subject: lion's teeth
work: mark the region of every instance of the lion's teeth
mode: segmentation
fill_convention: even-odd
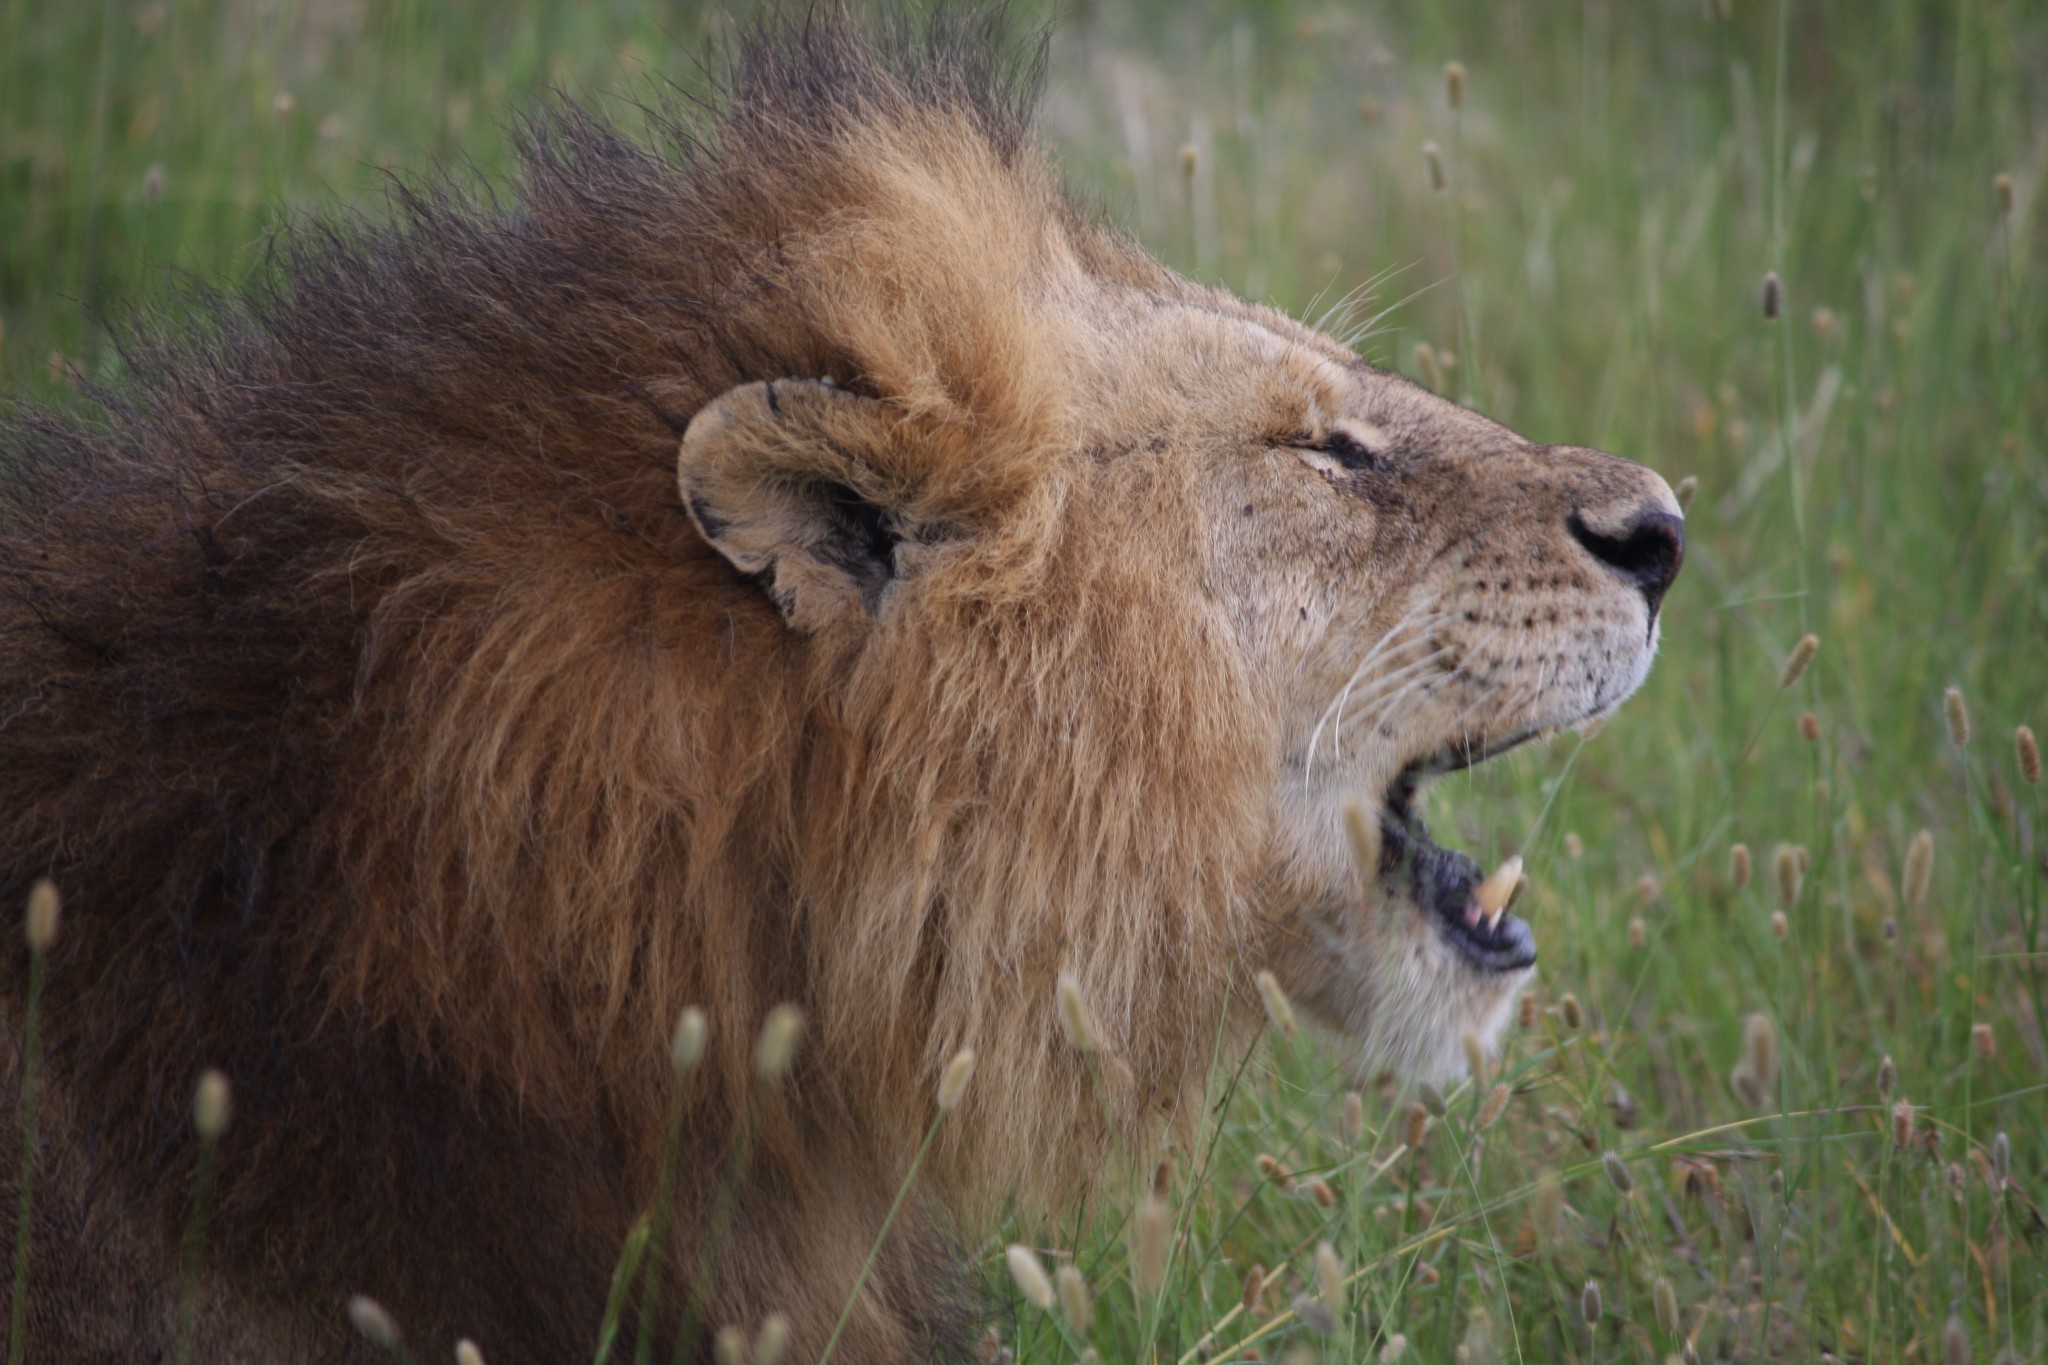
[[[1523,859],[1518,855],[1512,855],[1507,859],[1474,890],[1473,899],[1486,917],[1490,929],[1497,925],[1522,876]]]

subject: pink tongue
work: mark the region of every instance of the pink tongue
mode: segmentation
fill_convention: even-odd
[[[1476,928],[1479,924],[1482,912],[1476,900],[1469,902],[1463,918],[1468,928]]]

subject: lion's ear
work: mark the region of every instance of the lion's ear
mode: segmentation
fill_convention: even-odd
[[[779,380],[736,387],[714,399],[693,417],[682,440],[677,471],[683,502],[707,542],[743,573],[756,578],[792,627],[809,633],[840,619],[873,617],[898,572],[897,551],[906,536],[902,496],[891,496],[889,474],[873,456],[886,449],[902,419],[877,399],[859,396],[824,381]]]

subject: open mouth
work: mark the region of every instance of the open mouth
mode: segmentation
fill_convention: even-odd
[[[1429,915],[1446,941],[1479,971],[1506,972],[1529,968],[1536,960],[1535,941],[1528,925],[1503,905],[1489,910],[1480,891],[1486,876],[1468,855],[1443,847],[1432,840],[1417,804],[1422,784],[1431,777],[1468,767],[1504,753],[1535,736],[1533,731],[1480,750],[1460,745],[1408,764],[1389,786],[1382,804],[1379,875],[1392,894],[1407,893]],[[1498,894],[1507,896],[1510,888],[1501,887]]]

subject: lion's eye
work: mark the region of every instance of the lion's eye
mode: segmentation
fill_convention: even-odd
[[[1349,420],[1341,420],[1331,424],[1320,438],[1306,438],[1295,448],[1305,463],[1327,474],[1348,473],[1378,469],[1389,445],[1384,434],[1370,424]]]

